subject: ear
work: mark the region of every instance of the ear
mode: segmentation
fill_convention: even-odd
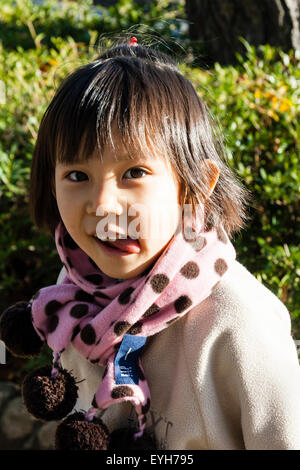
[[[207,189],[205,198],[206,197],[208,199],[212,193],[214,189],[219,178],[220,171],[218,166],[216,163],[209,159],[205,159],[202,163],[201,161],[201,166],[203,170],[203,174],[205,178],[206,182]]]

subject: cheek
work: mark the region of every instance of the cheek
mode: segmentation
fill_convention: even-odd
[[[76,225],[76,221],[78,218],[80,213],[78,205],[78,198],[66,191],[63,191],[61,187],[58,184],[56,187],[56,199],[58,208],[61,218],[65,224],[66,228],[70,228],[74,225]]]
[[[180,211],[180,200],[179,189],[174,183],[169,181],[162,188],[163,192],[162,195],[158,193],[154,202],[152,215],[157,218],[157,222],[166,235],[165,236],[175,231]]]
[[[156,246],[163,242],[167,242],[174,234],[180,221],[181,207],[178,201],[175,192],[174,197],[160,198],[154,197],[150,203],[144,205],[143,209],[139,211],[138,217],[141,222],[139,231],[140,237],[144,238],[146,242],[153,244]]]
[[[71,201],[69,201],[68,197],[65,197],[63,193],[58,188],[56,191],[56,195],[57,205],[59,210],[61,214],[67,214],[71,208]]]

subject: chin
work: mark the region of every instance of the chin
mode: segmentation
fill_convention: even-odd
[[[138,275],[134,273],[135,270],[131,272],[125,273],[123,272],[125,271],[120,272],[120,271],[105,269],[101,267],[100,268],[101,270],[104,274],[113,279],[119,279],[126,280],[134,277]]]

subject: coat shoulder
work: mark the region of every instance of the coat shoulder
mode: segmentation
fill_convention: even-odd
[[[291,326],[291,319],[289,311],[281,300],[269,289],[263,284],[239,262],[236,259],[228,271],[213,290],[210,296],[191,310],[186,318],[186,322],[192,323],[195,328],[197,322],[200,323],[204,320],[223,328],[237,327],[246,328],[252,325],[261,325],[265,323],[280,324],[290,332]]]

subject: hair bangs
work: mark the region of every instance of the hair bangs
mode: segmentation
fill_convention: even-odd
[[[118,160],[118,149],[115,143],[116,134],[120,137],[129,157],[133,158],[138,154],[146,158],[153,158],[157,154],[165,155],[166,147],[165,136],[161,134],[161,129],[158,125],[161,118],[160,106],[163,96],[159,100],[152,91],[152,99],[148,99],[151,94],[151,87],[147,86],[143,80],[142,74],[137,76],[137,70],[129,64],[115,58],[99,64],[95,63],[80,68],[68,78],[67,87],[63,89],[66,82],[62,84],[52,108],[49,112],[52,123],[51,130],[51,139],[56,160],[60,163],[75,163],[89,159],[97,148],[100,157],[108,140],[115,151],[114,156]]]

